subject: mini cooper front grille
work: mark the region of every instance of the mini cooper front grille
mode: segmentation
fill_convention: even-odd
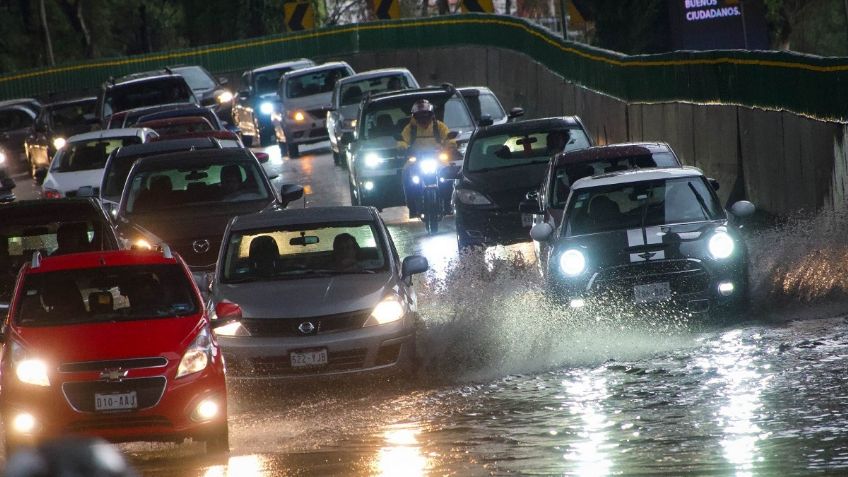
[[[78,421],[71,424],[65,427],[65,433],[78,433],[110,429],[116,429],[149,428],[154,427],[165,428],[169,428],[173,427],[172,423],[167,418],[159,416],[152,416],[128,418],[126,415],[118,415],[110,417]]]
[[[151,408],[156,406],[164,393],[167,381],[163,376],[141,378],[132,378],[114,382],[102,381],[77,381],[63,383],[62,389],[68,403],[76,410],[82,412],[95,412],[95,394],[112,394],[136,392],[138,405],[136,411]]]
[[[151,357],[149,358],[143,358],[127,359],[65,363],[61,365],[58,370],[62,373],[91,372],[98,372],[113,369],[128,370],[132,369],[153,368],[165,367],[168,363],[167,359],[163,357]]]
[[[608,294],[623,299],[629,300],[633,298],[633,286],[661,282],[668,282],[673,295],[687,295],[705,292],[709,285],[709,275],[698,262],[690,260],[667,260],[665,261],[643,262],[605,269],[598,272],[590,284],[590,290]]]
[[[362,328],[370,314],[370,310],[361,310],[354,312],[306,318],[287,318],[283,319],[273,318],[262,318],[244,319],[240,321],[252,336],[265,337],[293,337],[354,330]],[[310,322],[311,326],[305,324]],[[306,332],[303,330],[311,330]]]
[[[311,374],[318,374],[364,368],[367,353],[367,348],[349,350],[328,352],[328,364],[320,366],[297,368],[292,368],[290,356],[263,357],[250,359],[248,364],[250,369],[242,369],[235,367],[236,374],[242,374],[251,373],[257,377],[266,377]]]

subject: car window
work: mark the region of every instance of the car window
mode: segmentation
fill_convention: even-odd
[[[453,97],[444,104],[444,111],[442,115],[442,120],[451,130],[473,128],[473,121],[461,99]],[[437,110],[437,117],[439,117],[439,113]]]
[[[482,92],[478,95],[473,95],[463,96],[476,122],[479,121],[483,115],[489,115],[493,121],[497,122],[506,118],[506,113],[494,95],[486,92]]]
[[[85,114],[94,114],[95,102],[80,103],[64,105],[52,107],[49,113],[51,122],[53,127],[59,129],[71,126],[84,125],[86,122]]]
[[[340,106],[359,104],[366,94],[375,94],[383,92],[405,89],[410,87],[407,81],[406,75],[399,74],[373,78],[344,84],[340,89]]]
[[[181,77],[173,77],[154,81],[146,81],[116,86],[107,91],[104,106],[106,114],[155,105],[177,103],[192,103],[196,104],[196,100],[191,90]]]
[[[281,77],[286,73],[293,70],[293,68],[279,68],[281,69],[270,70],[257,73],[254,73],[253,77],[254,85],[254,93],[259,95],[263,94],[272,93],[276,91]]]
[[[294,76],[287,78],[285,84],[285,97],[290,98],[297,98],[332,92],[336,82],[338,79],[349,76],[348,70],[343,67],[336,68]]]
[[[141,139],[136,136],[122,138],[100,139],[69,143],[57,153],[51,164],[51,171],[59,173],[100,169],[104,167],[110,153],[120,147],[141,143]]]
[[[138,123],[134,126],[141,127],[147,127],[152,128],[161,136],[199,132],[210,131],[214,130],[211,124],[206,118],[199,117],[190,121],[186,120],[172,121],[155,121],[147,123]]]
[[[392,137],[400,134],[409,121],[413,104],[424,96],[416,96],[414,97],[401,97],[370,104],[366,108],[360,132],[361,137],[367,140],[382,137]],[[452,130],[472,127],[470,118],[462,102],[457,98],[453,97],[449,98],[443,93],[426,97],[434,106],[436,117],[443,122]]]
[[[696,222],[723,219],[723,211],[713,191],[702,177],[695,177],[622,184],[576,190],[565,212],[566,235],[580,235],[615,230],[667,224]]]
[[[203,68],[197,67],[186,67],[184,68],[174,68],[173,70],[181,75],[192,90],[207,90],[212,89],[216,86],[215,82]]]
[[[215,203],[237,203],[251,201],[268,200],[273,196],[264,180],[263,172],[255,161],[244,161],[224,163],[214,161],[190,166],[167,166],[138,172],[129,179],[130,187],[126,209],[127,213],[151,213],[163,209],[171,209]]]
[[[11,109],[4,111],[0,111],[0,131],[15,131],[30,126],[34,121],[34,119],[24,112],[16,109]]]
[[[516,135],[512,134],[504,134],[477,138],[470,144],[465,164],[468,172],[476,172],[507,167],[519,166],[536,163],[544,164],[548,162],[553,155],[577,146],[586,140],[584,131],[578,129],[561,129],[533,132],[528,132]]]
[[[563,207],[570,191],[570,185],[582,178],[607,173],[632,169],[660,167],[679,167],[680,163],[674,154],[670,152],[664,151],[651,154],[628,156],[614,159],[590,161],[573,164],[567,164],[558,168],[554,172],[554,182],[551,188],[552,192],[550,203],[551,207],[558,208]],[[588,142],[583,146],[578,148],[589,147]],[[578,147],[566,150],[576,150]]]
[[[372,273],[386,268],[385,248],[373,223],[348,223],[295,225],[233,233],[229,238],[226,245],[223,282],[231,282],[309,277],[326,275]]]
[[[196,314],[199,308],[189,279],[179,265],[161,265],[102,267],[29,274],[24,281],[14,320],[20,326],[66,325],[80,323],[126,321],[153,318],[168,318]]]

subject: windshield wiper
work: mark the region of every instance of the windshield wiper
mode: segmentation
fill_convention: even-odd
[[[687,185],[693,193],[700,206],[705,219],[708,220],[710,219],[709,209],[708,209],[704,199],[691,182],[690,181]]]

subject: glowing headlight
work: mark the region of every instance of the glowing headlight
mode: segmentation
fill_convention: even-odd
[[[23,412],[17,415],[12,419],[12,429],[20,434],[28,434],[35,430],[37,423],[34,416],[31,414]]]
[[[259,108],[261,113],[265,115],[269,115],[273,113],[274,111],[274,105],[270,102],[265,102],[261,103]]]
[[[357,119],[348,119],[350,120],[345,120],[344,123],[345,127],[350,128],[356,128],[357,123]]]
[[[301,122],[305,120],[305,116],[303,112],[299,111],[295,111],[291,116],[293,120],[297,122]]]
[[[0,164],[3,164],[6,160],[6,155],[2,152],[0,152]]]
[[[365,325],[366,326],[388,324],[402,319],[405,313],[405,308],[398,297],[392,296],[383,300],[375,307]]]
[[[449,154],[444,152],[443,152],[439,154],[438,159],[443,162],[448,162],[450,158]]]
[[[46,362],[38,359],[24,359],[18,363],[15,369],[16,374],[19,380],[24,383],[40,386],[50,386]]]
[[[491,201],[482,194],[476,191],[468,189],[455,189],[455,196],[457,201],[464,204],[471,205],[490,205]]]
[[[203,370],[208,366],[210,358],[212,344],[208,330],[204,328],[195,339],[185,352],[179,364],[176,376],[178,378],[199,372]]]
[[[216,417],[220,410],[219,404],[211,399],[205,399],[196,406],[191,418],[196,421],[207,421]]]
[[[420,161],[420,168],[423,174],[435,174],[438,169],[438,162],[432,159],[429,159]]]
[[[139,238],[141,239],[138,239],[133,243],[131,247],[132,249],[151,250],[153,249],[152,245],[145,239],[143,238]]]
[[[735,244],[733,239],[725,232],[720,232],[715,233],[710,239],[708,243],[708,248],[710,253],[714,258],[719,260],[728,258],[732,255],[735,249]]]
[[[222,104],[227,103],[233,100],[234,95],[229,91],[228,90],[224,90],[216,97],[217,103]]]
[[[375,153],[367,153],[364,159],[365,166],[371,168],[375,168],[379,166],[383,162],[382,158]]]
[[[560,256],[559,264],[562,271],[566,276],[574,277],[582,273],[586,267],[586,261],[583,253],[575,249],[568,250]]]
[[[214,333],[219,336],[249,336],[247,329],[242,326],[240,322],[233,322],[228,324],[214,329]]]

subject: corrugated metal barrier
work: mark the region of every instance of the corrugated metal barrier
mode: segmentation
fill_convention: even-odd
[[[480,14],[467,14],[419,19],[410,19],[346,25],[175,51],[111,59],[105,59],[0,75],[0,98],[13,98],[96,87],[109,77],[176,64],[201,64],[213,72],[246,70],[256,66],[298,57],[337,57],[352,53],[421,48],[448,48],[459,45],[488,46],[513,50],[526,54],[571,82],[628,102],[684,101],[688,102],[734,104],[786,110],[827,120],[848,120],[848,58],[828,58],[784,52],[715,51],[701,52],[678,52],[655,55],[629,56],[565,41],[519,18]]]

